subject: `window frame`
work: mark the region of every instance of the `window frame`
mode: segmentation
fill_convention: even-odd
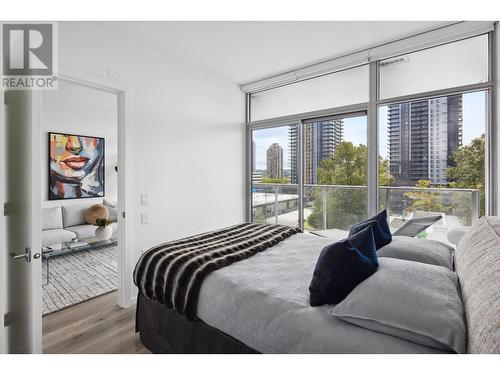
[[[251,93],[246,93],[246,198],[246,220],[251,221],[252,217],[252,184],[251,180],[252,172],[252,130],[288,125],[298,123],[298,160],[299,226],[304,229],[303,207],[303,121],[316,118],[347,115],[355,113],[365,112],[367,116],[367,146],[368,150],[367,171],[367,216],[373,215],[378,211],[379,203],[379,171],[378,158],[379,154],[378,145],[379,141],[378,132],[378,111],[380,106],[422,99],[481,91],[486,91],[486,124],[485,135],[486,139],[485,172],[485,215],[498,215],[497,203],[498,199],[498,178],[494,173],[498,168],[498,159],[499,149],[498,132],[493,125],[497,118],[497,109],[495,105],[496,91],[494,83],[496,78],[495,59],[495,32],[491,30],[488,34],[488,82],[479,83],[442,89],[395,97],[380,99],[380,77],[379,60],[374,60],[369,63],[369,101],[367,102],[281,117],[256,121],[252,122],[250,116],[251,101],[250,99]],[[435,47],[441,44],[436,44],[427,48]]]

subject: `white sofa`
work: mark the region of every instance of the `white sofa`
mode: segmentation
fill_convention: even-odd
[[[72,240],[74,238],[80,239],[94,237],[96,226],[86,223],[85,218],[85,211],[91,206],[97,203],[93,202],[92,204],[88,204],[52,207],[42,209],[42,246],[49,246],[55,244]],[[105,203],[110,213],[109,219],[113,222],[111,225],[115,237],[118,232],[117,213],[115,206]]]

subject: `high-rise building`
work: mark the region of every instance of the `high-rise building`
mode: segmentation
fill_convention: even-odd
[[[273,179],[283,178],[283,150],[281,146],[277,143],[273,143],[267,150],[267,165],[266,163],[267,171],[267,177]]]
[[[390,172],[395,178],[397,185],[413,185],[419,180],[429,180],[435,184],[447,184],[446,168],[449,164],[450,155],[462,144],[462,95],[453,95],[451,96],[389,105],[388,112],[388,126],[389,164]]]
[[[303,133],[303,145],[304,149],[303,156],[303,162],[304,184],[318,184],[317,174],[320,162],[330,158],[338,145],[343,139],[343,119],[335,119],[333,120],[312,122],[304,124]],[[292,153],[292,160],[291,165],[294,166],[293,155]]]
[[[262,180],[263,174],[261,170],[254,170],[252,173],[252,184],[257,184],[262,182]]]

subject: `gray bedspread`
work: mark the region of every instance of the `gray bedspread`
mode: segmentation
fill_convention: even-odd
[[[440,353],[436,349],[412,343],[408,341],[355,326],[341,321],[326,312],[333,306],[310,307],[308,288],[319,251],[332,240],[308,234],[297,234],[259,254],[213,272],[204,281],[200,291],[197,316],[203,321],[262,353]]]

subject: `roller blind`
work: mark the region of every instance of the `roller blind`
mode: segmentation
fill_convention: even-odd
[[[337,107],[367,102],[369,98],[369,65],[364,65],[357,67],[307,80],[252,94],[250,98],[250,120],[255,121]]]

